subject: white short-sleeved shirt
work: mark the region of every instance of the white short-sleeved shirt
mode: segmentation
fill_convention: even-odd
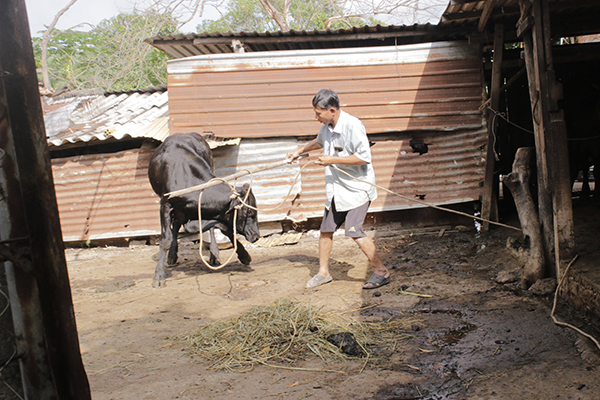
[[[347,211],[353,209],[377,198],[376,187],[366,182],[375,183],[375,176],[371,161],[371,155],[369,143],[364,125],[359,119],[341,110],[340,116],[334,129],[327,125],[322,126],[317,137],[317,143],[324,151],[324,155],[340,157],[354,155],[367,163],[359,166],[338,165],[333,164],[338,168],[365,182],[360,182],[328,166],[325,169],[326,191],[327,198],[324,207],[329,210],[333,198],[335,197],[336,211]]]

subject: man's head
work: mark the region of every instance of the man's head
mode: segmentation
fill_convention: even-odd
[[[312,102],[314,109],[316,119],[323,124],[335,126],[339,117],[339,99],[336,93],[329,89],[321,89],[314,97]]]

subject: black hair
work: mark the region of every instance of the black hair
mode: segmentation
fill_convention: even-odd
[[[313,107],[318,107],[325,110],[331,107],[338,109],[340,108],[338,95],[333,91],[329,89],[321,89],[314,97],[312,101]]]

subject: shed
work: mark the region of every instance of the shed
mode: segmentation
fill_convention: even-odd
[[[477,47],[465,41],[445,41],[410,45],[212,54],[181,58],[168,62],[168,84],[170,96],[170,128],[172,132],[199,132],[225,138],[238,137],[242,139],[239,148],[228,148],[214,154],[218,176],[221,156],[227,158],[226,167],[251,168],[267,162],[282,159],[302,142],[315,136],[319,129],[311,104],[312,96],[323,87],[331,88],[340,95],[343,109],[363,121],[373,145],[372,150],[378,184],[409,198],[399,198],[380,191],[380,196],[371,206],[371,212],[390,211],[421,207],[422,203],[409,201],[411,197],[438,205],[469,202],[479,199],[484,175],[486,131],[479,107],[482,101],[481,65]],[[312,166],[302,171],[298,190],[292,202],[274,213],[259,212],[260,221],[275,221],[287,218],[294,221],[321,216],[324,197],[324,176],[321,168]],[[273,204],[283,197],[299,167],[268,171],[253,178],[258,205]]]
[[[46,129],[63,237],[65,242],[87,242],[103,239],[129,239],[156,235],[160,230],[157,198],[151,188],[147,176],[148,161],[156,145],[168,135],[168,96],[165,85],[136,91],[112,93],[74,93],[56,98],[44,98],[43,104]]]
[[[557,242],[566,257],[573,248],[573,224],[565,126],[561,108],[561,86],[554,68],[553,52],[563,53],[566,64],[579,60],[585,63],[597,57],[594,48],[566,50],[551,47],[558,39],[599,33],[600,2],[589,0],[452,0],[437,25],[391,26],[364,27],[333,31],[315,31],[212,33],[153,37],[146,41],[175,59],[168,63],[168,85],[172,93],[171,130],[209,131],[216,135],[242,137],[242,143],[257,140],[277,141],[281,138],[307,139],[311,129],[304,112],[310,112],[310,96],[323,86],[337,90],[346,109],[364,120],[373,142],[376,163],[389,159],[375,166],[376,174],[389,180],[383,185],[401,191],[411,187],[411,177],[433,178],[408,195],[427,198],[432,204],[446,204],[482,198],[482,217],[498,221],[499,177],[512,162],[516,147],[524,144],[536,146],[538,164],[539,210],[549,271],[554,263],[554,231],[558,232]],[[421,82],[426,82],[441,64],[436,57],[426,58],[420,71],[410,71],[410,49],[428,47],[434,55],[438,49],[463,48],[463,64],[437,70],[437,83],[456,90],[462,83],[480,89],[479,107],[473,107],[475,92],[462,92],[460,101],[442,92],[428,98]],[[302,172],[302,188],[288,215],[293,219],[296,212],[314,216],[322,193],[314,171]],[[439,160],[420,164],[415,160],[431,160],[442,155],[434,150],[443,148],[435,139],[447,138],[452,147],[470,151],[468,163],[460,165],[456,174]],[[503,112],[515,114],[526,111],[533,142],[498,121]],[[409,76],[420,83],[412,87],[418,97],[400,99],[385,97]],[[447,193],[466,186],[463,177],[482,186],[465,197],[450,198]],[[386,61],[366,62],[368,54],[395,52],[401,62]],[[216,96],[231,101],[236,116],[246,116],[243,124],[220,106]],[[402,209],[412,206],[382,200],[372,210]],[[428,153],[416,155],[405,145],[411,142],[428,144]],[[473,123],[480,105],[482,112],[481,137]],[[510,110],[504,99],[520,97],[524,102],[513,102]],[[223,77],[229,77],[218,90],[211,84]],[[286,100],[287,111],[272,106],[282,99]],[[474,135],[469,140],[456,136],[460,130]],[[201,112],[193,117],[183,100]],[[399,182],[397,178],[410,171],[414,167],[413,174]],[[523,92],[519,78],[529,77]],[[380,65],[393,66],[386,76]],[[219,122],[221,110],[230,120]],[[244,94],[233,102],[235,92]],[[454,79],[458,70],[463,81]],[[466,70],[479,71],[470,75]]]

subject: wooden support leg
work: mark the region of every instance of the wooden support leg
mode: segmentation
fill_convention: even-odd
[[[514,198],[521,226],[526,240],[529,244],[529,250],[524,250],[526,253],[526,260],[522,272],[522,285],[525,290],[538,280],[544,278],[545,261],[543,243],[542,230],[535,204],[529,188],[530,174],[535,149],[531,148],[518,148],[511,173],[505,177],[503,181],[512,193]]]

